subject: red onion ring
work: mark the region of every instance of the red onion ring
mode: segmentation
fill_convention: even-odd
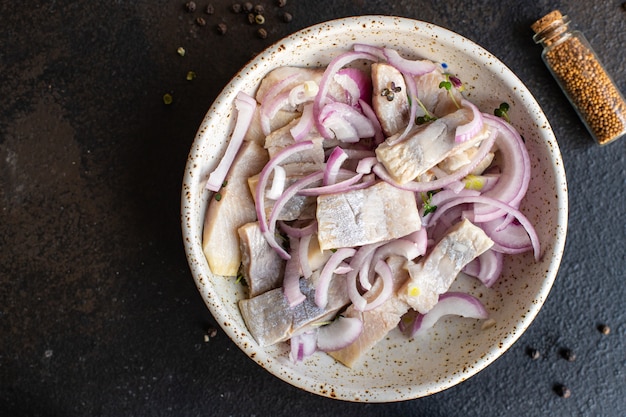
[[[326,68],[319,84],[319,90],[314,102],[313,110],[315,123],[317,129],[324,138],[328,139],[332,138],[331,132],[322,124],[322,120],[320,120],[320,114],[326,102],[329,86],[333,76],[344,66],[356,60],[362,59],[366,60],[375,61],[377,60],[376,56],[366,52],[350,51],[339,55],[332,60]]]
[[[328,290],[334,273],[338,266],[346,259],[352,257],[356,253],[356,249],[352,248],[340,248],[334,253],[333,253],[326,263],[321,272],[315,289],[315,302],[318,307],[323,309],[326,307],[328,300]]]
[[[259,222],[260,230],[270,246],[276,250],[283,259],[290,259],[290,255],[284,250],[276,240],[274,233],[268,226],[267,216],[265,212],[265,191],[269,178],[275,167],[292,155],[298,152],[310,149],[315,145],[312,141],[297,142],[285,148],[277,153],[264,167],[259,175],[258,182],[255,191],[255,202],[257,218]],[[276,203],[280,202],[279,198]]]
[[[532,224],[528,219],[521,211],[502,202],[489,197],[481,196],[468,196],[464,197],[460,197],[446,203],[437,209],[430,220],[434,224],[447,210],[460,204],[473,203],[483,204],[500,209],[506,213],[512,215],[521,225],[524,228],[530,239],[536,261],[539,261],[541,257],[541,251],[540,244],[537,233]]]
[[[227,175],[242,144],[247,131],[252,121],[257,104],[255,99],[243,92],[239,92],[235,99],[235,107],[238,111],[234,129],[231,135],[226,151],[215,170],[211,172],[206,184],[206,188],[217,193],[222,186]]]
[[[478,108],[472,103],[470,101],[463,98],[461,101],[461,106],[470,108],[473,114],[472,120],[465,124],[460,125],[456,128],[455,135],[455,143],[461,143],[471,139],[478,133],[482,130],[483,126],[483,121],[482,114]]]

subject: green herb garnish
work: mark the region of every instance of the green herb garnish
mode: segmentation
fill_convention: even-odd
[[[503,119],[510,123],[510,119],[508,113],[508,112],[510,108],[509,104],[505,102],[502,102],[499,107],[494,110],[494,115]]]
[[[425,193],[421,193],[421,197],[423,202],[424,214],[423,213],[424,216],[431,213],[435,212],[437,208],[437,206],[432,204],[432,197],[435,193],[435,191],[429,191]]]

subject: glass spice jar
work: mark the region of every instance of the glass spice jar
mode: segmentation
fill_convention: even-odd
[[[555,10],[534,23],[531,27],[535,34],[532,39],[543,46],[542,59],[577,112],[592,136],[598,144],[604,145],[626,135],[626,101],[618,88],[599,60],[596,54],[582,33],[567,27],[570,21],[568,17]]]

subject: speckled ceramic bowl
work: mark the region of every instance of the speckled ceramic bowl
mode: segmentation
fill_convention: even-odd
[[[302,30],[276,43],[244,67],[225,88],[209,110],[199,129],[189,155],[182,192],[182,226],[187,257],[196,283],[210,311],[226,333],[250,358],[271,373],[290,384],[320,395],[349,401],[384,402],[412,399],[436,393],[462,382],[487,366],[506,351],[528,327],[544,303],[557,273],[565,243],[567,219],[567,185],[559,148],[545,115],[523,83],[499,60],[479,46],[457,34],[428,23],[396,17],[362,16],[331,21]],[[235,280],[213,275],[201,250],[203,219],[209,194],[204,188],[208,174],[218,163],[233,124],[233,100],[239,90],[253,94],[263,76],[273,68],[284,65],[323,66],[342,50],[355,42],[383,45],[397,49],[407,57],[424,57],[449,64],[449,71],[459,76],[468,86],[466,94],[485,111],[496,108],[503,101],[510,103],[512,122],[524,136],[530,154],[533,175],[522,210],[536,226],[543,249],[543,259],[536,263],[530,254],[506,257],[503,275],[493,288],[489,289],[476,285],[474,280],[460,278],[455,285],[480,297],[496,324],[485,330],[478,321],[456,318],[445,319],[439,322],[426,338],[408,339],[395,330],[372,350],[357,369],[348,368],[319,352],[298,365],[289,361],[287,343],[262,349],[248,333],[236,303],[245,294]]]

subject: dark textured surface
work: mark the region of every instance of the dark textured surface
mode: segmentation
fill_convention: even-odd
[[[0,1],[0,387],[0,416],[95,416],[157,415],[274,416],[280,415],[359,416],[503,416],[626,416],[625,211],[625,139],[602,148],[594,144],[542,64],[528,25],[557,6],[588,36],[622,91],[626,92],[626,13],[620,1],[535,1],[533,5],[505,0],[429,2],[425,1],[289,1],[284,10],[265,0],[268,39],[260,40],[243,15],[232,14],[229,1],[212,1],[216,14],[202,13],[209,1],[199,1],[196,13],[185,12],[184,1]],[[500,359],[470,380],[432,397],[395,404],[355,404],[329,400],[298,390],[273,377],[249,359],[220,331],[206,343],[207,330],[217,327],[196,290],[184,256],[179,227],[179,195],[186,155],[202,117],[223,86],[250,57],[286,34],[321,21],[357,14],[391,14],[429,21],[460,33],[485,47],[516,72],[542,105],[560,142],[570,190],[569,233],[561,269],[546,304],[526,334]],[[570,387],[571,398],[560,398],[553,389],[559,382]],[[571,363],[559,356],[561,348],[572,348],[577,358]],[[526,353],[529,347],[538,348],[542,357],[533,361]],[[217,35],[216,23],[227,23],[227,35]],[[170,91],[174,103],[165,107],[161,97]],[[596,327],[603,322],[612,328],[606,337]],[[290,24],[280,20],[282,10],[293,14]],[[189,83],[184,77],[192,69],[198,77]],[[180,45],[187,50],[183,58],[175,52]],[[194,22],[202,15],[207,26]]]

